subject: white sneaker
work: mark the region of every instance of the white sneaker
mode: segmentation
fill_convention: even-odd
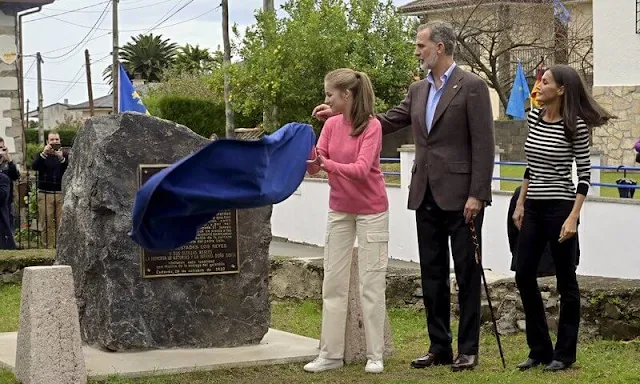
[[[330,359],[318,356],[316,359],[308,363],[304,366],[304,370],[308,372],[313,372],[315,373],[343,367],[343,359]]]
[[[382,360],[373,360],[369,359],[365,367],[365,372],[370,373],[382,373],[384,369]]]

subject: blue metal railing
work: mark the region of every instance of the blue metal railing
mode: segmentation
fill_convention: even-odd
[[[640,167],[624,166],[625,165],[617,166],[602,166],[592,165],[591,168],[594,169],[609,171],[623,172],[623,177],[626,177],[626,172],[640,172]],[[595,186],[609,188],[638,189],[640,189],[640,185],[626,184],[619,185],[619,184],[608,183],[604,183],[592,182],[590,186]],[[519,162],[499,161],[494,164],[501,165],[522,166],[526,166],[527,162]],[[524,178],[500,177],[493,177],[493,180],[509,181],[518,182],[522,182]]]
[[[626,177],[626,172],[630,172],[634,173],[636,172],[640,173],[640,167],[624,166],[625,165],[617,166],[610,166],[594,165],[590,168],[600,170],[622,172],[624,177]],[[640,189],[640,185],[626,184],[600,183],[592,182],[591,185],[600,187],[609,188]],[[494,163],[497,165],[516,166],[524,167],[528,164],[526,162],[510,161],[499,161]],[[501,177],[493,177],[494,180],[517,182],[522,182],[524,178],[506,177],[499,176]],[[387,164],[400,163],[400,158],[381,158],[381,164]],[[400,176],[402,172],[384,171],[383,176]]]

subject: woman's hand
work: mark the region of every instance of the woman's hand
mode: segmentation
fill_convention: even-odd
[[[521,230],[522,223],[524,216],[524,204],[519,202],[516,205],[512,218],[516,227],[520,230]]]
[[[558,241],[561,243],[571,238],[576,235],[577,231],[577,223],[578,219],[574,216],[569,216],[565,221],[561,229],[560,236]]]

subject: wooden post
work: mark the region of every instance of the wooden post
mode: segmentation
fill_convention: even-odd
[[[85,52],[85,64],[87,80],[88,93],[90,112],[90,116],[94,116],[94,111],[93,94],[92,89],[91,72],[91,68],[90,57],[88,49],[86,49]]]
[[[42,60],[40,52],[37,52],[36,56],[37,64],[37,82],[38,104],[38,115],[39,123],[38,121],[39,130],[39,143],[44,146],[44,119],[43,104],[42,81],[42,75],[41,66]]]
[[[118,0],[112,0],[113,5],[112,16],[112,31],[113,39],[112,62],[112,73],[113,95],[113,114],[117,114],[119,110],[119,99],[118,95],[119,87],[119,48],[118,17]]]
[[[228,0],[222,0],[222,10],[223,18],[222,22],[223,26],[224,60],[223,59],[224,74],[224,94],[225,106],[226,128],[226,138],[234,137],[234,115],[230,99],[230,81],[229,70],[231,53],[229,35],[229,20]]]

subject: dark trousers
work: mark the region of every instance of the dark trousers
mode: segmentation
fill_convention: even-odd
[[[460,310],[460,319],[458,337],[458,353],[474,355],[478,353],[479,340],[481,283],[481,270],[475,259],[475,250],[469,225],[465,223],[463,211],[444,211],[437,206],[428,186],[425,198],[421,206],[416,212],[417,230],[424,304],[427,312],[427,325],[430,342],[429,352],[446,356],[452,355],[450,321],[450,289],[449,236],[451,240],[452,254],[456,279],[459,289],[458,295]],[[482,210],[474,220],[480,243],[484,210]]]
[[[519,239],[516,272],[516,281],[521,297],[526,318],[526,334],[530,352],[529,357],[547,362],[553,359],[569,364],[575,363],[580,317],[580,295],[576,275],[575,259],[577,243],[575,236],[561,243],[558,242],[562,226],[573,208],[573,201],[557,200],[529,200],[525,201],[525,213]],[[543,303],[537,282],[536,273],[544,247],[549,242],[552,257],[556,268],[557,287],[560,294],[560,310],[557,343],[554,351],[550,337]]]

